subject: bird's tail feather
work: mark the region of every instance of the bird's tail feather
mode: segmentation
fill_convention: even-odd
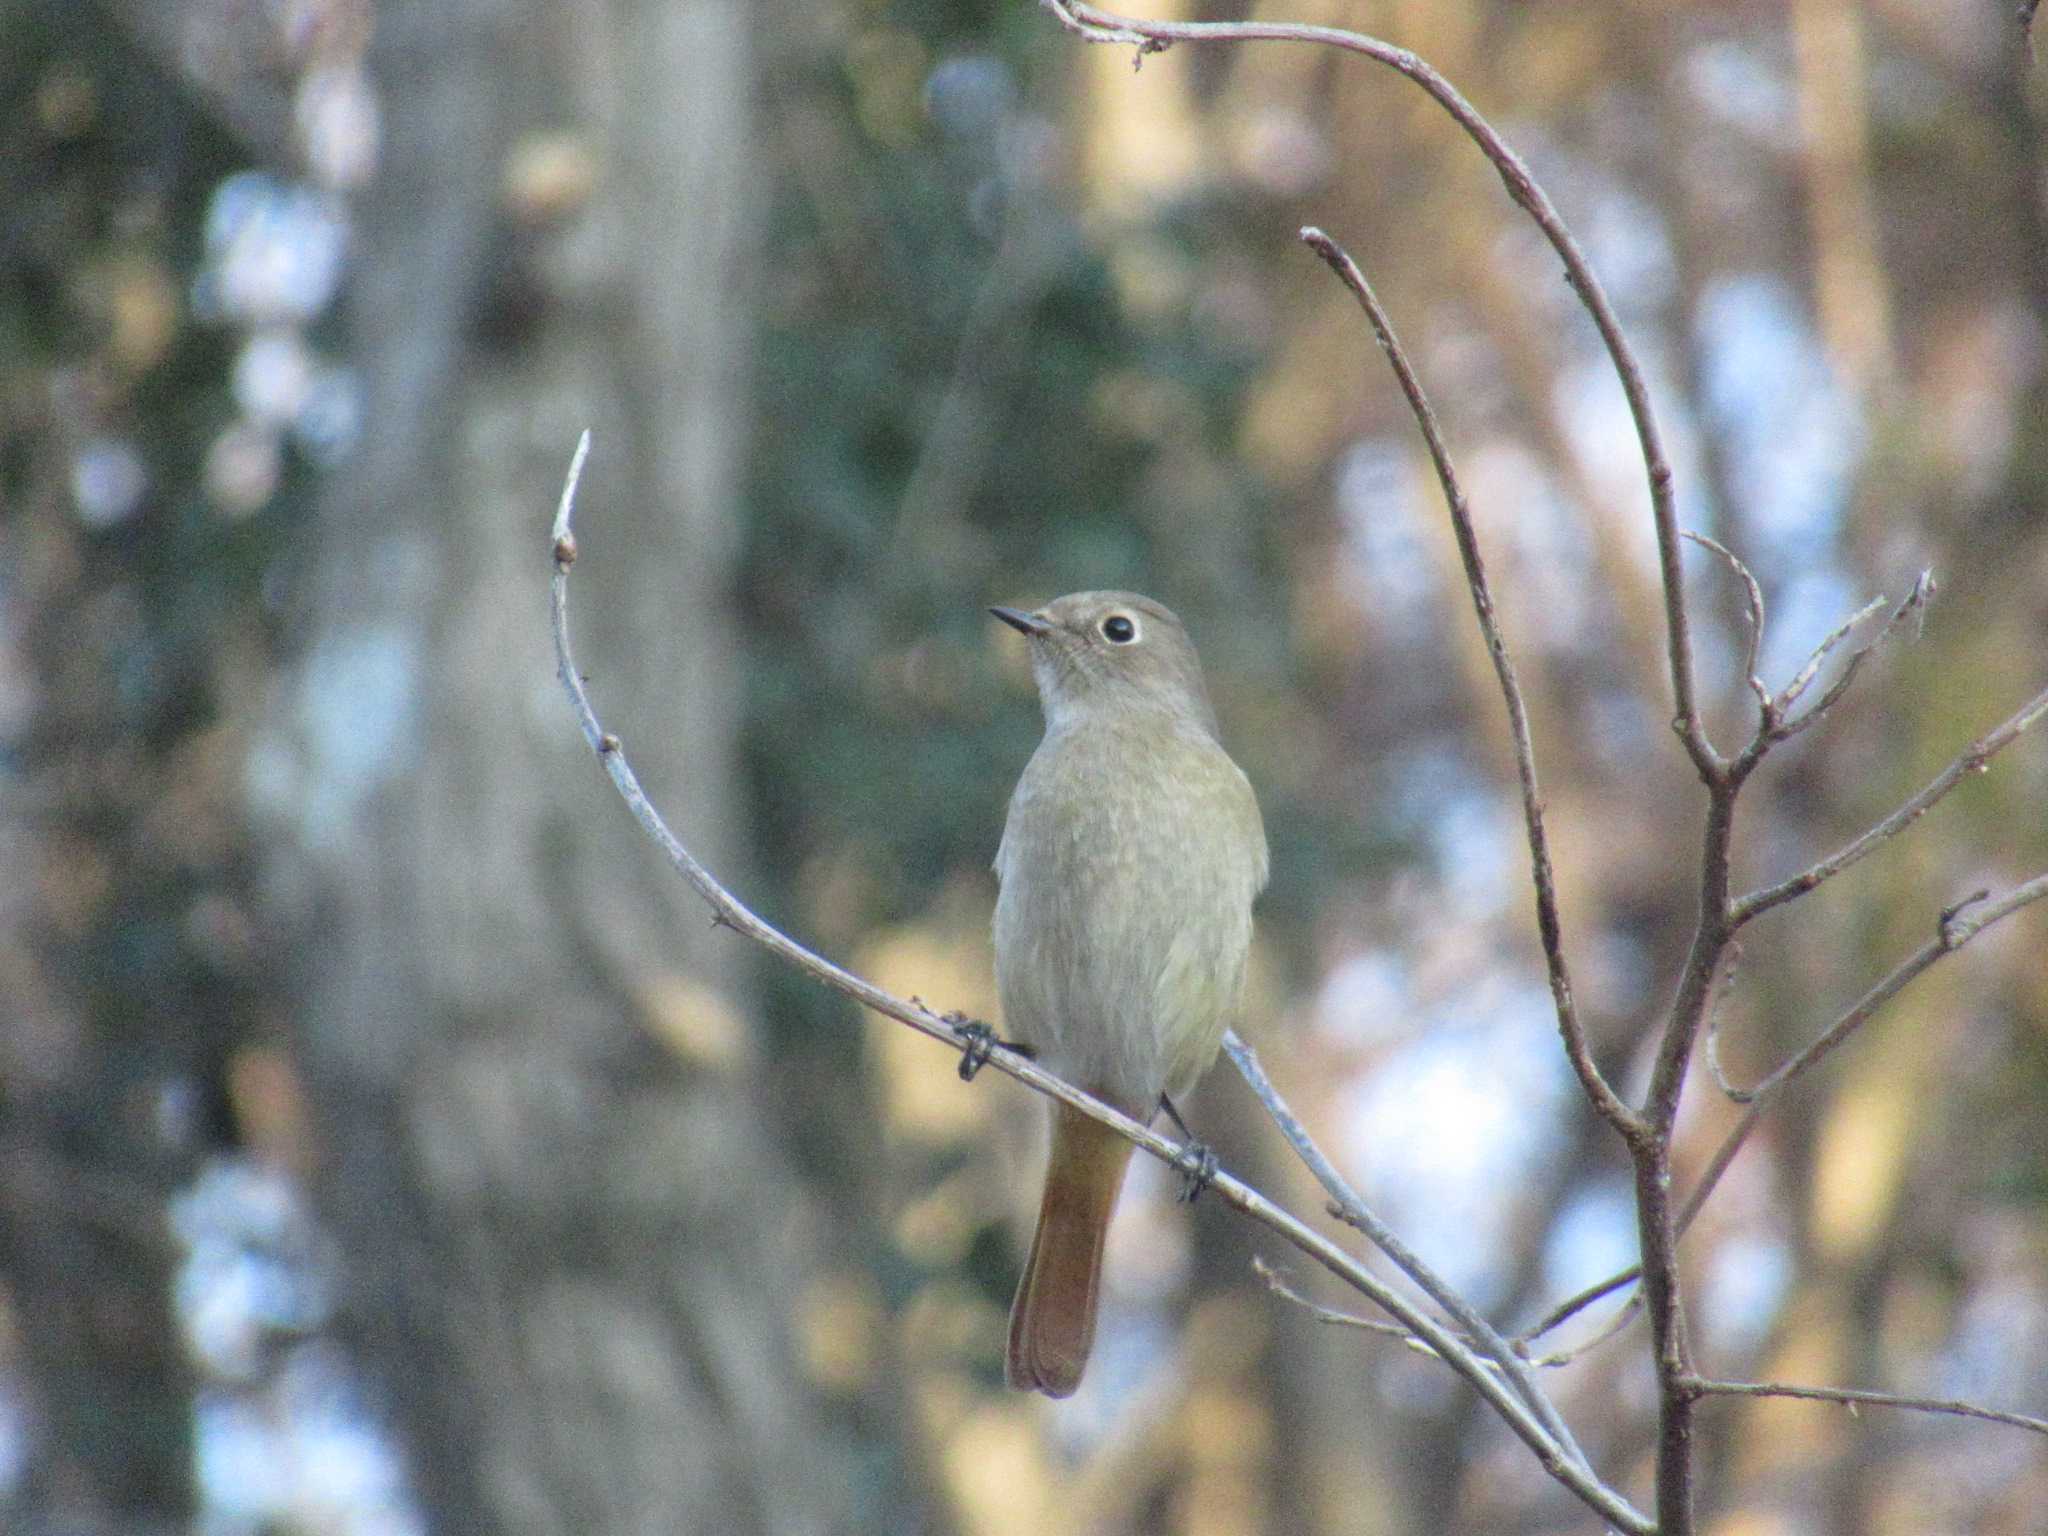
[[[1006,1373],[1011,1386],[1063,1399],[1077,1389],[1092,1346],[1106,1234],[1134,1146],[1108,1127],[1063,1104],[1057,1106],[1043,1198],[1031,1251],[1011,1310]]]

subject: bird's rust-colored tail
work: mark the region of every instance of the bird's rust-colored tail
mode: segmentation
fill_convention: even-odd
[[[1105,1238],[1134,1146],[1104,1125],[1063,1104],[1057,1105],[1044,1193],[1033,1243],[1011,1311],[1006,1377],[1013,1388],[1041,1391],[1054,1398],[1069,1397],[1079,1385],[1093,1342]]]

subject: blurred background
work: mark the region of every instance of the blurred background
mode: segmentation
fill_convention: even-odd
[[[773,921],[896,990],[989,1016],[989,869],[1008,791],[1040,728],[1019,646],[984,608],[1110,585],[1156,593],[1189,621],[1275,845],[1247,1029],[1296,1107],[1384,1215],[1508,1328],[1633,1257],[1625,1163],[1567,1079],[1539,967],[1502,715],[1417,438],[1353,304],[1293,236],[1322,223],[1378,282],[1446,419],[1529,690],[1580,996],[1608,1072],[1635,1088],[1685,940],[1702,800],[1670,736],[1644,478],[1617,387],[1553,260],[1443,114],[1392,73],[1309,49],[1090,49],[1020,0],[0,0],[0,1528],[30,1536],[728,1532],[1482,1533],[1592,1528],[1452,1377],[1386,1339],[1319,1324],[1252,1274],[1257,1255],[1319,1300],[1342,1301],[1273,1240],[1142,1168],[1114,1233],[1103,1335],[1084,1393],[1060,1407],[1001,1389],[1002,1322],[1036,1196],[1036,1106],[995,1074],[961,1087],[950,1051],[868,1018],[714,930],[593,768],[557,689],[546,634],[547,523],[577,431],[594,428],[573,614],[600,710],[691,845]],[[1421,52],[1508,132],[1586,243],[1645,358],[1676,455],[1682,516],[1752,563],[1771,612],[1762,671],[1778,684],[1840,616],[1934,568],[1942,591],[1920,634],[1871,665],[1831,724],[1778,755],[1745,799],[1739,881],[1780,877],[1868,826],[2048,674],[2048,90],[2003,1],[1154,0],[1151,12],[1356,25]],[[2041,1413],[2048,1345],[2048,915],[2034,910],[1931,973],[1771,1114],[1684,1249],[1701,1357],[1710,1373],[1892,1388]],[[2048,1450],[2020,1431],[1944,1418],[1721,1400],[1702,1410],[1702,1503],[1718,1536],[2048,1531]],[[2048,868],[2048,752],[2030,738],[1879,857],[1752,932],[1722,1020],[1728,1074],[1753,1082],[1925,939],[1945,903]],[[1548,1377],[1598,1464],[1641,1500],[1653,1424],[1640,1324]],[[1188,1108],[1227,1163],[1310,1217],[1322,1203],[1225,1067]],[[1722,745],[1744,725],[1739,591],[1694,551],[1704,676]],[[1688,1178],[1734,1119],[1703,1074],[1681,1130]]]

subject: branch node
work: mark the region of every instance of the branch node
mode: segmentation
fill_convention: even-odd
[[[1916,625],[1914,637],[1917,641],[1924,636],[1925,611],[1938,591],[1938,582],[1932,567],[1922,570],[1916,578],[1914,586],[1902,604],[1897,617],[1912,616]]]
[[[610,756],[619,753],[622,749],[622,744],[619,738],[614,734],[607,732],[600,736],[597,748],[600,756]]]
[[[1968,939],[1975,931],[1977,925],[1959,921],[1962,913],[1968,908],[1989,899],[1991,893],[1989,888],[1981,888],[1944,908],[1939,915],[1937,930],[1942,949],[1952,950]]]

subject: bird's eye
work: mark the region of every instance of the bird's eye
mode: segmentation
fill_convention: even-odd
[[[1111,615],[1102,621],[1100,629],[1104,637],[1115,644],[1128,644],[1137,638],[1137,628],[1130,618],[1120,613]]]

